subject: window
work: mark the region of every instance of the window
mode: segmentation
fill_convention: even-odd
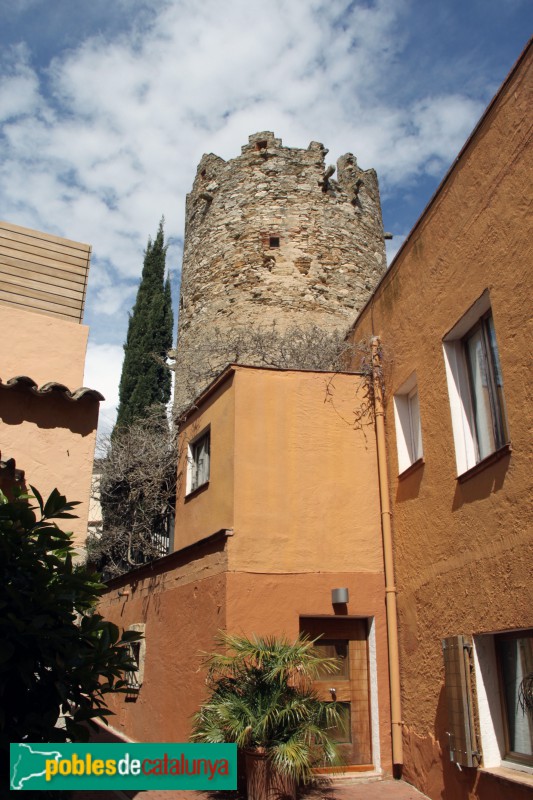
[[[139,674],[140,650],[140,642],[133,642],[128,645],[129,657],[134,665],[133,669],[127,671],[125,675],[128,689],[130,691],[137,691],[140,689]]]
[[[496,651],[500,680],[500,693],[502,701],[506,750],[505,755],[507,759],[533,766],[533,635],[525,632],[496,636]]]
[[[451,407],[453,429],[456,451],[457,470],[460,475],[506,444],[508,440],[502,377],[493,319],[488,295],[486,291],[470,310],[445,338],[443,345]]]
[[[419,401],[416,373],[413,373],[394,396],[394,406],[399,470],[400,474],[423,456],[421,424],[420,418]]]
[[[476,679],[484,766],[489,767],[507,766],[533,773],[533,630],[520,630],[494,635],[483,635],[475,637]]]
[[[194,439],[189,445],[188,451],[187,490],[187,494],[191,493],[209,481],[210,469],[210,429]]]
[[[272,248],[279,248],[280,244],[280,238],[278,237],[273,236],[269,237],[269,246]]]
[[[138,641],[129,643],[128,646],[129,656],[135,667],[136,668],[126,671],[125,678],[127,685],[127,693],[137,693],[140,689],[143,683],[146,651],[145,628],[145,623],[134,623],[128,627],[128,631],[132,631],[141,634],[142,638]]]

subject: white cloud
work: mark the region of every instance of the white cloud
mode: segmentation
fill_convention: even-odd
[[[122,346],[109,344],[94,344],[89,342],[86,359],[84,385],[100,392],[105,398],[100,405],[99,431],[108,434],[111,430],[114,424],[118,402],[118,388],[117,375],[120,376],[124,353]]]
[[[9,82],[3,83],[0,87],[0,121],[6,121],[12,118],[21,116],[32,112],[38,99],[38,83],[35,75],[29,70],[22,66],[18,69],[17,74],[10,76]]]

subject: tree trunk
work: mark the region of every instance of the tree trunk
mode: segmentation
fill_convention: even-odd
[[[294,778],[282,775],[272,767],[265,752],[258,750],[245,751],[247,790],[248,800],[296,800],[296,782]]]

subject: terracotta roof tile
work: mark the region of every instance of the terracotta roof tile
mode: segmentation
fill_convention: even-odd
[[[50,396],[48,395],[62,396],[67,400],[73,402],[77,401],[85,397],[88,397],[99,402],[105,399],[103,395],[96,390],[85,387],[81,387],[71,391],[63,384],[56,382],[49,382],[42,385],[40,389],[36,382],[28,376],[16,376],[4,382],[0,379],[0,387],[7,389],[11,389],[26,390],[37,396]]]

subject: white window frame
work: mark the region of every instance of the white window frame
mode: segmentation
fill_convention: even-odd
[[[446,335],[443,340],[443,349],[450,404],[453,434],[455,446],[457,472],[459,476],[466,472],[482,460],[478,454],[477,437],[472,400],[471,387],[465,351],[465,338],[491,309],[489,292],[485,291],[453,328]],[[506,430],[505,408],[500,408],[500,420]]]
[[[398,468],[400,475],[415,462],[423,458],[423,449],[420,410],[420,404],[416,372],[414,372],[393,396],[398,460]],[[418,403],[414,402],[414,397],[418,398]]]
[[[187,495],[195,491],[208,483],[210,476],[210,427],[209,426],[188,443],[187,458],[187,470],[186,493]],[[200,464],[200,458],[207,459],[207,463]],[[204,450],[202,455],[202,445]],[[207,442],[207,448],[204,447]]]

